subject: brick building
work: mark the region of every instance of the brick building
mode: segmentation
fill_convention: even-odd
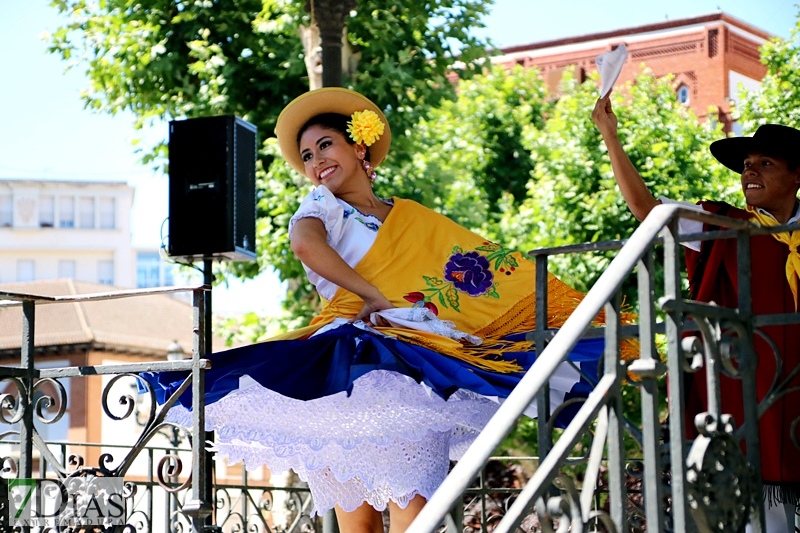
[[[627,47],[629,54],[617,84],[634,79],[644,63],[656,76],[675,75],[675,90],[679,100],[691,107],[698,116],[706,117],[710,106],[715,106],[719,111],[719,117],[712,117],[723,122],[727,131],[735,128],[730,119],[731,102],[736,102],[739,84],[748,89],[757,88],[766,72],[766,67],[760,63],[759,47],[773,36],[766,32],[722,12],[707,15],[666,21],[652,24],[505,48],[501,50],[502,54],[492,59],[494,63],[510,67],[517,65],[540,68],[550,91],[556,92],[564,70],[574,65],[577,70],[576,75],[582,82],[588,73],[596,70],[594,59],[603,52],[610,51],[623,42]]]

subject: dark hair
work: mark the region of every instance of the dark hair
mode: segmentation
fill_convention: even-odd
[[[300,129],[297,135],[297,139],[298,148],[302,136],[310,127],[317,126],[340,133],[345,139],[347,143],[352,145],[356,143],[350,136],[347,123],[351,118],[344,115],[336,113],[324,113],[315,116],[308,120]],[[367,147],[365,157],[365,161],[370,161],[369,149]]]

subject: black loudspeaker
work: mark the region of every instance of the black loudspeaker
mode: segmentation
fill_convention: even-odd
[[[170,122],[169,139],[169,255],[189,261],[211,258],[230,261],[254,261],[256,257],[256,193],[255,172],[257,149],[257,127],[235,116],[226,115],[190,119]]]

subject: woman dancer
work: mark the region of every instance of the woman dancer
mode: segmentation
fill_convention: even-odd
[[[206,375],[207,428],[216,430],[218,454],[253,469],[265,464],[275,473],[292,468],[310,486],[317,514],[335,508],[342,532],[382,532],[381,511],[390,508],[391,533],[404,531],[447,474],[450,458],[457,460],[536,358],[524,335],[535,328],[535,267],[525,256],[488,241],[415,202],[398,198],[382,199],[372,193],[374,170],[388,154],[392,134],[381,109],[362,95],[345,89],[327,88],[306,93],[288,105],[278,119],[276,133],[285,159],[316,186],[290,221],[291,245],[323,300],[323,310],[309,326],[259,344],[212,355],[213,367]],[[586,377],[595,375],[603,343],[599,340],[581,342],[570,357],[581,373],[565,363],[551,383],[553,407],[573,396],[585,396],[592,388]],[[548,290],[549,327],[559,327],[583,296],[550,275]],[[174,373],[152,376],[162,398],[180,385],[179,376]],[[188,424],[192,418],[184,407],[172,410],[172,419]],[[184,406],[192,405],[188,392],[180,400]]]

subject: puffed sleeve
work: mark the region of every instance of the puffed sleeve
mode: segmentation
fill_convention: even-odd
[[[333,194],[323,185],[320,185],[308,194],[304,199],[298,209],[292,217],[290,221],[288,230],[290,239],[294,225],[299,219],[310,217],[319,219],[323,222],[327,235],[327,241],[329,245],[334,246],[339,242],[343,235],[344,209]]]

